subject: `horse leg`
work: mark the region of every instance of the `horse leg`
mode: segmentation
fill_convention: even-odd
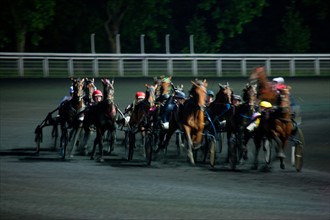
[[[99,144],[100,141],[99,140],[100,137],[98,129],[96,130],[97,134],[94,140],[93,147],[91,154],[91,155],[90,159],[93,160],[94,160],[94,159],[96,152],[96,145]]]
[[[110,144],[110,153],[109,151],[110,155],[113,150],[114,150],[116,141],[116,129],[114,129],[110,131],[111,133],[110,142],[109,140]]]
[[[283,153],[284,156],[284,157],[280,157],[280,167],[281,169],[285,169],[285,164],[284,159],[285,161],[285,157],[284,153]],[[281,146],[283,152],[285,152],[284,151],[285,145],[286,147],[288,143],[288,139],[286,139],[282,141],[282,145]]]
[[[78,127],[73,129],[74,132],[72,137],[74,138],[72,139],[70,145],[71,143],[70,157],[72,157],[73,158],[75,153],[77,144],[78,144],[80,135],[81,133],[82,127],[80,126]]]
[[[254,160],[253,164],[251,168],[253,170],[257,170],[258,168],[258,164],[259,150],[260,152],[262,138],[260,134],[255,134],[254,141],[255,147],[256,147],[255,151]]]
[[[103,140],[104,130],[103,132],[99,129],[97,134],[98,138],[97,137],[98,141],[99,149],[99,154],[100,154],[97,160],[99,162],[104,162],[103,155]]]
[[[82,155],[87,156],[88,154],[88,149],[87,144],[88,146],[88,141],[90,137],[91,132],[89,128],[85,128],[84,131],[85,131],[83,141],[81,146],[82,146],[81,152],[82,150]]]
[[[237,141],[236,134],[232,133],[231,133],[228,138],[228,161],[231,169],[234,170],[235,170],[237,163]]]
[[[187,155],[189,160],[190,160],[190,162],[193,166],[195,163],[194,158],[192,150],[193,145],[190,133],[191,132],[191,128],[189,126],[185,125],[183,125],[185,131],[187,143],[188,143]]]

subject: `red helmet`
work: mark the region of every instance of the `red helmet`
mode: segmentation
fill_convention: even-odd
[[[101,91],[99,90],[95,90],[92,95],[94,96],[92,97],[97,97],[98,96],[103,97],[103,95]]]
[[[138,99],[144,99],[145,97],[145,93],[143,92],[136,92],[135,96],[137,100]]]

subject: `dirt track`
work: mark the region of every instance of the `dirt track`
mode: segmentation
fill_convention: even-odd
[[[106,157],[105,163],[101,164],[80,156],[64,161],[58,159],[57,152],[49,151],[49,138],[50,130],[45,129],[44,134],[45,138],[40,156],[34,156],[34,129],[45,117],[48,112],[54,109],[62,97],[67,94],[70,81],[55,79],[1,79],[0,85],[0,219],[7,219],[330,219],[330,213],[330,93],[329,78],[302,78],[298,79],[287,79],[287,83],[292,86],[294,95],[303,112],[303,122],[301,126],[305,137],[304,162],[303,172],[297,173],[288,161],[286,170],[280,170],[278,161],[274,161],[272,173],[250,170],[252,153],[249,161],[239,167],[236,172],[230,171],[226,164],[222,163],[224,155],[219,155],[216,167],[211,170],[207,164],[198,163],[195,167],[188,165],[184,156],[176,157],[174,145],[171,149],[168,163],[153,162],[151,167],[145,166],[141,155],[137,155],[132,162],[125,161],[122,146],[117,146],[113,155]],[[145,89],[144,84],[151,83],[151,79],[115,79],[115,98],[121,109],[131,102],[135,91]],[[229,81],[235,92],[239,93],[247,79],[208,79],[210,88],[217,92],[217,84]],[[183,83],[187,91],[190,87],[190,79],[174,79],[175,84]],[[101,83],[97,78],[96,85],[101,88]],[[248,148],[253,153],[253,143]],[[119,142],[122,135],[118,130]]]

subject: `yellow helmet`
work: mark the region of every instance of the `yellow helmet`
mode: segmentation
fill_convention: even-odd
[[[272,104],[266,101],[261,101],[259,105],[261,106],[259,107],[270,108],[272,107]]]

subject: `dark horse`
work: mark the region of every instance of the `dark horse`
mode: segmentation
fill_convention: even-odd
[[[255,133],[255,139],[256,151],[254,167],[256,170],[258,163],[258,154],[263,138],[265,137],[270,140],[274,140],[277,146],[278,157],[280,158],[280,167],[285,170],[284,157],[285,159],[284,150],[288,143],[289,138],[292,132],[294,125],[291,117],[290,108],[290,88],[286,88],[278,91],[273,91],[271,88],[270,83],[267,79],[265,71],[263,67],[258,67],[251,73],[250,79],[257,81],[257,96],[260,101],[267,101],[273,104],[274,108],[261,112],[261,116],[259,125]]]
[[[129,134],[129,143],[128,156],[127,154],[128,160],[132,160],[133,154],[133,150],[135,146],[135,137],[136,133],[141,132],[142,136],[142,139],[145,139],[145,132],[146,128],[150,126],[148,123],[151,116],[156,113],[156,109],[155,100],[156,99],[155,94],[158,84],[155,83],[154,85],[145,84],[146,88],[146,94],[145,98],[136,105],[131,115],[128,125],[130,129]],[[143,144],[145,145],[145,141],[143,141],[144,143]],[[150,162],[149,160],[148,163]]]
[[[230,84],[223,85],[219,82],[219,90],[216,95],[215,100],[209,104],[209,105],[206,109],[208,120],[206,123],[206,130],[211,134],[215,136],[217,135],[218,137],[218,141],[220,146],[222,145],[221,128],[223,126],[223,122],[226,122],[230,116],[232,112],[231,113],[232,108],[231,103],[232,94],[232,90],[229,85]],[[215,161],[215,149],[211,147],[210,148],[210,160],[211,166],[214,166]],[[224,124],[227,126],[227,123]],[[220,132],[218,135],[218,131]],[[229,133],[227,132],[227,134],[231,134]],[[228,130],[227,127],[226,130]],[[206,151],[205,154],[206,156]]]
[[[117,112],[116,107],[114,101],[114,80],[110,81],[109,79],[102,79],[104,99],[100,102],[95,105],[89,106],[87,111],[85,112],[85,116],[83,125],[85,131],[89,131],[91,123],[95,125],[96,133],[96,137],[94,141],[93,148],[91,155],[91,159],[94,159],[97,144],[99,147],[99,153],[98,162],[104,162],[103,155],[103,138],[106,131],[110,131],[110,148],[114,148],[113,147],[115,143],[116,125],[116,116]],[[88,139],[89,132],[85,132],[84,141],[86,138]]]
[[[190,92],[190,98],[183,103],[179,108],[177,112],[171,118],[166,136],[161,148],[166,148],[173,134],[178,128],[184,132],[188,144],[187,155],[189,159],[191,164],[195,164],[193,153],[193,150],[197,149],[201,146],[202,137],[204,129],[204,114],[206,98],[206,90],[207,84],[206,80],[201,81],[196,79],[195,81],[191,81],[192,85]]]
[[[235,169],[237,163],[242,159],[246,160],[248,159],[247,154],[247,144],[250,138],[252,137],[253,133],[252,133],[246,129],[247,125],[251,122],[251,118],[256,111],[255,108],[256,94],[256,90],[255,86],[250,84],[246,84],[245,88],[243,90],[243,101],[241,104],[232,106],[231,116],[227,119],[228,133],[228,161],[231,169]]]
[[[60,116],[59,120],[61,127],[61,150],[60,154],[62,159],[65,159],[66,154],[67,146],[69,139],[68,129],[70,128],[77,129],[79,125],[79,121],[77,117],[76,117],[78,113],[84,110],[85,106],[83,99],[83,95],[84,79],[83,79],[77,78],[79,79],[72,79],[72,83],[73,85],[74,91],[73,95],[71,99],[63,102],[59,107],[59,116]]]
[[[79,124],[75,129],[74,128],[70,134],[70,143],[71,147],[70,151],[68,148],[70,155],[70,157],[73,157],[75,153],[76,149],[76,147],[79,143],[79,138],[80,140],[83,128],[84,113],[87,108],[86,107],[84,111],[79,112],[78,116],[78,120]],[[88,78],[84,78],[84,85],[83,89],[84,93],[83,97],[84,103],[87,107],[92,105],[94,101],[92,95],[96,88],[94,84],[94,78],[90,79]],[[88,155],[84,151],[84,149],[79,149],[83,155]],[[84,132],[88,132],[90,131],[86,131]]]

